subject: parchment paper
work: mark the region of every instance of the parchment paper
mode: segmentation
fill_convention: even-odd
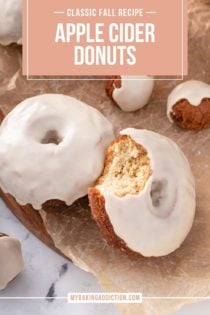
[[[6,113],[15,105],[22,100],[33,95],[50,92],[67,94],[80,99],[99,109],[113,124],[116,132],[125,127],[145,128],[161,133],[171,138],[178,143],[188,157],[196,180],[197,202],[197,209],[195,221],[192,230],[181,248],[169,256],[160,258],[139,258],[134,260],[119,252],[110,248],[102,238],[99,230],[91,218],[87,198],[81,199],[66,211],[50,213],[40,212],[48,232],[52,237],[57,247],[79,267],[94,274],[104,289],[111,292],[142,292],[145,297],[179,297],[175,299],[145,299],[143,304],[123,305],[117,305],[128,315],[166,315],[179,308],[184,304],[195,302],[201,297],[210,295],[210,165],[210,129],[197,133],[184,131],[170,124],[166,117],[166,99],[169,92],[178,82],[172,81],[163,81],[156,82],[155,90],[149,105],[145,108],[135,113],[124,113],[111,103],[105,94],[103,81],[27,81],[21,75],[21,49],[11,45],[8,49],[0,47],[0,105]],[[210,1],[204,0],[189,0],[189,78],[198,79],[210,83]]]

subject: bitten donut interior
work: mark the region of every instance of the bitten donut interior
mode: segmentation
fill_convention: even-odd
[[[105,167],[102,175],[99,179],[97,183],[97,187],[103,186],[106,189],[113,192],[116,195],[120,197],[126,196],[128,194],[134,195],[140,192],[144,187],[151,173],[150,163],[149,158],[145,149],[141,145],[137,143],[128,135],[123,135],[113,142],[113,143],[109,148],[107,152],[107,157]]]
[[[179,247],[189,232],[193,222],[195,210],[195,193],[194,180],[187,160],[183,153],[174,142],[165,137],[150,131],[131,129],[125,129],[117,139],[113,141],[107,151],[104,169],[95,186],[89,189],[89,199],[93,217],[96,221],[107,240],[111,244],[131,254],[136,253],[146,256],[161,256],[169,254]]]

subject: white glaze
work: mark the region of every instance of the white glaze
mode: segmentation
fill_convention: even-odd
[[[22,0],[0,0],[0,43],[3,45],[8,45],[12,43],[21,43],[22,33]]]
[[[142,145],[147,150],[151,165],[152,173],[147,182],[143,190],[137,195],[127,195],[121,198],[108,191],[102,186],[99,187],[100,192],[105,196],[105,208],[115,232],[120,238],[124,240],[128,247],[135,251],[140,253],[145,256],[161,256],[169,254],[179,247],[189,232],[193,222],[195,211],[195,194],[194,179],[188,161],[178,146],[171,140],[161,135],[147,130],[125,129],[120,133],[129,135],[138,143]],[[163,189],[161,196],[162,196],[160,206],[155,207],[152,203],[151,195],[152,183],[166,181],[168,186]]]
[[[1,236],[0,239],[0,290],[4,289],[10,281],[14,279],[22,270],[24,265],[22,256],[21,247],[20,241],[16,239],[8,236]]]
[[[144,76],[121,76],[121,86],[120,88],[114,87],[112,97],[114,100],[119,106],[123,111],[128,112],[135,111],[145,106],[148,102],[153,90],[154,86],[154,80],[152,77]]]
[[[190,80],[182,83],[175,87],[169,95],[168,97],[167,104],[167,116],[170,121],[173,122],[173,120],[170,115],[173,111],[173,106],[179,101],[184,99],[188,100],[191,105],[195,106],[199,106],[201,102],[204,98],[210,98],[210,85],[207,84],[203,82],[194,80]]]
[[[35,209],[40,209],[42,204],[46,201],[52,199],[56,199],[63,200],[69,205],[79,198],[87,194],[87,190],[95,181],[102,171],[104,159],[104,154],[105,150],[113,138],[113,133],[111,124],[99,111],[69,96],[54,94],[46,94],[27,99],[18,105],[4,120],[0,128],[0,185],[4,191],[13,195],[20,204],[32,204]],[[57,146],[55,143],[46,144],[41,143],[41,140],[49,130],[56,130],[62,140]]]

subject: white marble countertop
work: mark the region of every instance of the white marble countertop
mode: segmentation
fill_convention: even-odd
[[[0,232],[4,232],[17,238],[21,241],[25,265],[23,272],[13,281],[9,285],[6,289],[0,292],[0,314],[5,315],[23,315],[27,314],[34,315],[55,315],[59,314],[66,315],[104,315],[108,314],[117,315],[123,315],[115,306],[108,304],[68,304],[65,299],[56,299],[59,297],[66,297],[68,292],[100,292],[101,289],[95,278],[92,275],[81,270],[64,258],[55,253],[36,238],[16,219],[3,202],[0,199]],[[210,300],[193,305],[187,305],[174,315],[210,315]],[[6,299],[9,297],[42,297],[42,299]],[[57,298],[48,299],[49,296]]]

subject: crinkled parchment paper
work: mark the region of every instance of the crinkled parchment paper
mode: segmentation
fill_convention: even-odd
[[[147,107],[135,113],[124,113],[112,104],[105,94],[104,89],[104,82],[98,81],[27,81],[21,75],[20,67],[21,61],[21,49],[11,45],[8,49],[0,47],[0,105],[6,113],[20,101],[32,95],[51,92],[68,94],[80,99],[99,109],[113,124],[116,132],[125,127],[146,128],[168,136],[177,142],[186,154],[190,162],[196,180],[197,200],[197,211],[195,221],[192,230],[181,248],[169,256],[160,258],[141,258],[133,260],[109,247],[102,238],[96,225],[91,218],[86,198],[80,200],[67,210],[62,212],[48,213],[41,212],[44,223],[56,246],[77,265],[95,275],[102,286],[105,290],[115,292],[142,292],[145,297],[196,297],[192,299],[177,299],[161,300],[145,299],[143,304],[119,305],[126,315],[164,315],[176,310],[184,304],[197,301],[197,297],[210,295],[210,165],[210,129],[197,133],[184,131],[170,124],[166,117],[166,98],[171,88],[178,83],[174,81],[158,81],[150,103]],[[204,80],[210,84],[210,1],[204,0],[190,0],[189,5],[189,78]]]

